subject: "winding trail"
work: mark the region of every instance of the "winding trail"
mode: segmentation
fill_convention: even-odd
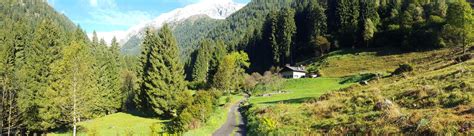
[[[232,106],[228,113],[227,120],[225,124],[223,124],[221,128],[220,128],[211,135],[216,136],[229,136],[233,134],[236,136],[246,136],[246,131],[247,133],[246,126],[246,122],[243,118],[243,117],[239,111],[239,106],[242,101],[240,101]]]

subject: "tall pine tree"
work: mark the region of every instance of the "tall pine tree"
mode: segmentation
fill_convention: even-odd
[[[280,63],[281,65],[293,63],[292,52],[293,45],[294,43],[293,39],[296,32],[296,26],[294,18],[295,16],[295,12],[293,9],[287,8],[282,10],[278,19],[277,40],[279,44],[280,52]]]
[[[193,74],[192,77],[194,82],[199,82],[203,83],[207,82],[207,78],[209,70],[211,56],[213,51],[211,47],[211,41],[209,40],[202,40],[199,48],[197,51],[197,55],[193,70]]]
[[[187,88],[184,79],[184,68],[180,61],[177,42],[172,33],[169,27],[166,24],[157,34],[150,30],[147,31],[142,47],[143,48],[142,52],[141,63],[142,69],[140,73],[141,79],[139,96],[141,100],[140,105],[143,111],[152,110],[150,112],[155,115],[166,118],[176,117],[179,110],[184,109],[183,105],[179,102],[180,98]]]
[[[59,109],[53,106],[55,102],[51,98],[56,96],[55,92],[48,88],[49,86],[60,77],[51,72],[51,65],[61,58],[60,52],[64,41],[61,32],[56,24],[50,20],[43,20],[38,26],[35,31],[33,42],[26,50],[27,57],[26,58],[25,70],[26,74],[29,78],[25,80],[25,90],[20,95],[21,102],[20,103],[20,109],[24,116],[24,122],[27,126],[27,129],[35,131],[43,131],[57,127],[57,119],[61,116],[57,114]]]

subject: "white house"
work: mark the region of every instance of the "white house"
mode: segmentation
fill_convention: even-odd
[[[304,67],[303,66],[297,67],[287,65],[280,71],[281,75],[285,78],[291,78],[296,79],[305,77],[307,73]]]

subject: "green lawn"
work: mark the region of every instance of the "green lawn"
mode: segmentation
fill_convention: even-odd
[[[161,128],[162,122],[164,121],[159,120],[140,117],[125,113],[116,113],[109,115],[103,117],[92,120],[79,123],[80,130],[78,135],[94,135],[92,134],[101,135],[124,135],[128,134],[139,135],[151,135],[151,129],[150,127],[154,125],[154,128]],[[49,134],[52,135],[71,135],[71,131],[66,133],[61,133]]]
[[[151,135],[151,127],[159,130],[162,126],[164,121],[160,120],[140,117],[125,113],[116,113],[103,117],[92,120],[79,123],[79,128],[78,135],[83,136],[90,135],[94,135],[94,134],[103,136],[114,135],[125,135],[129,134],[136,135]],[[218,108],[210,118],[208,122],[198,129],[190,130],[183,135],[196,136],[206,136],[210,135],[224,124],[227,119],[227,116],[230,106],[243,99],[243,96],[237,96],[233,95],[230,102],[226,103],[226,97],[221,97],[220,101],[223,106]],[[48,135],[53,136],[66,136],[73,135],[71,131],[60,133],[60,132],[48,134]]]
[[[231,96],[231,102],[227,103],[229,104],[225,104],[225,103],[225,99],[228,97],[221,97],[220,102],[225,105],[223,107],[219,107],[209,119],[209,121],[200,128],[192,130],[189,131],[184,134],[186,136],[209,136],[218,129],[225,123],[227,119],[227,115],[229,111],[231,106],[239,101],[243,99],[243,96]]]
[[[253,97],[250,99],[250,103],[257,104],[274,104],[281,103],[294,104],[298,104],[303,102],[308,99],[312,98],[317,97],[328,92],[349,86],[351,84],[340,84],[341,78],[317,78],[311,79],[290,79],[286,81],[283,85],[283,91],[287,91],[287,93],[279,94],[275,94],[271,96],[265,97],[264,96],[260,97]]]

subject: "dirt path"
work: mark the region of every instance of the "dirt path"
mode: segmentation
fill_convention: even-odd
[[[238,109],[241,102],[234,104],[231,108],[228,114],[227,120],[225,124],[211,135],[215,136],[229,136],[233,134],[235,134],[235,136],[246,136],[246,123]]]

